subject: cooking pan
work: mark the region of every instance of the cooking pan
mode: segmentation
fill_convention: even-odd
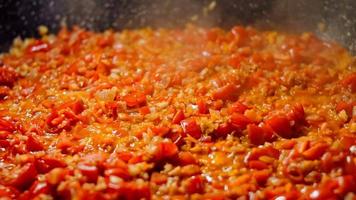
[[[38,25],[47,25],[51,32],[56,32],[64,22],[68,26],[77,25],[92,30],[99,31],[110,28],[118,30],[127,28],[154,27],[181,27],[188,23],[192,23],[202,26],[217,26],[227,28],[237,24],[250,25],[263,29],[274,29],[286,32],[298,33],[306,31],[315,33],[324,39],[337,41],[354,54],[356,53],[356,16],[355,12],[356,6],[356,1],[352,0],[270,0],[266,1],[256,0],[152,0],[76,0],[34,0],[30,1],[18,0],[0,0],[0,52],[6,51],[15,37],[36,37]]]

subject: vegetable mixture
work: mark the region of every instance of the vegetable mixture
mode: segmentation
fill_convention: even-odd
[[[10,51],[0,56],[0,196],[6,199],[84,199],[208,199],[212,200],[235,199],[276,199],[280,200],[309,199],[356,199],[356,59],[336,43],[323,41],[310,33],[294,35],[271,31],[260,31],[250,27],[235,26],[229,31],[217,28],[204,28],[188,25],[181,29],[151,29],[93,32],[76,27],[70,29],[63,27],[57,35],[42,34],[41,39],[16,39]]]

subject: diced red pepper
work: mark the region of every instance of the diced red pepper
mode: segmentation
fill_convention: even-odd
[[[341,82],[341,84],[345,87],[351,88],[350,89],[353,93],[356,92],[356,72],[355,72],[353,73],[352,73],[345,77]]]
[[[281,137],[286,138],[291,138],[292,136],[292,128],[289,121],[287,117],[283,116],[274,116],[266,121],[265,123],[270,126],[275,133]]]
[[[157,126],[151,128],[151,129],[155,135],[163,136],[169,133],[170,129],[171,128],[160,126],[162,127],[155,127]]]
[[[347,103],[347,102],[342,101],[340,102],[336,105],[336,109],[337,113],[341,112],[343,110],[345,111],[348,117],[348,120],[352,118],[353,114],[353,107],[355,107],[356,106],[356,102]]]
[[[99,171],[96,165],[91,165],[84,163],[79,163],[77,167],[80,171],[87,179],[87,181],[92,183],[96,183],[97,180],[99,175]]]
[[[158,185],[161,185],[166,183],[168,178],[167,175],[155,172],[151,175],[151,182],[152,182]]]
[[[278,159],[280,154],[279,150],[276,149],[271,146],[269,146],[265,147],[254,148],[246,155],[245,160],[247,162],[248,162],[252,160],[257,160],[262,156],[268,156],[273,158]]]
[[[220,124],[216,130],[214,132],[214,136],[218,138],[225,138],[226,136],[234,131],[234,127],[230,124],[232,123],[225,122],[225,123]]]
[[[325,152],[329,146],[328,144],[324,143],[318,143],[302,153],[302,154],[306,159],[310,160],[314,160],[320,158]]]
[[[157,146],[156,152],[155,152],[154,156],[156,161],[164,161],[168,159],[172,158],[178,154],[178,149],[177,145],[172,142],[160,142]]]
[[[185,116],[183,111],[182,110],[178,110],[175,114],[172,120],[173,125],[174,124],[178,124],[183,120],[185,119]]]
[[[249,118],[242,114],[237,113],[233,113],[231,116],[231,123],[233,127],[238,129],[241,130],[246,129],[247,125],[253,123]]]
[[[50,46],[49,43],[46,42],[42,40],[37,40],[31,44],[27,47],[27,52],[32,53],[42,52],[46,52],[50,50]]]
[[[126,103],[128,107],[133,107],[144,106],[146,103],[146,95],[143,93],[136,93],[132,94],[125,95],[123,99]]]
[[[7,120],[0,118],[0,130],[2,131],[6,131],[11,132],[15,131],[15,125],[11,122]]]
[[[260,170],[269,168],[267,167],[269,166],[265,163],[261,161],[257,160],[252,160],[248,162],[248,167],[251,169],[255,169]]]
[[[247,124],[247,129],[248,137],[251,143],[255,145],[259,145],[264,144],[265,140],[265,136],[264,129],[254,124],[249,124],[248,126]]]
[[[305,114],[303,106],[300,104],[295,104],[297,105],[293,106],[291,112],[288,113],[288,116],[289,120],[293,120],[297,123],[299,123],[304,122],[305,118]]]
[[[45,182],[35,181],[32,185],[29,190],[29,192],[31,196],[31,197],[35,197],[41,194],[49,194],[51,190],[51,189],[47,182]]]
[[[185,134],[189,135],[196,139],[197,139],[201,138],[202,134],[201,128],[200,127],[196,122],[194,119],[187,119],[182,121],[181,120],[181,125]]]
[[[269,170],[265,169],[266,170],[254,171],[252,175],[255,180],[256,178],[257,183],[261,185],[261,184],[265,184],[269,177],[270,177],[271,173]]]
[[[36,180],[37,176],[37,171],[35,166],[34,163],[26,163],[25,165],[21,167],[16,177],[16,178],[11,181],[11,185],[19,189],[25,189],[32,184],[32,182]]]
[[[63,168],[67,166],[67,164],[62,160],[52,157],[48,156],[44,156],[36,160],[36,163],[35,161],[37,171],[41,173],[46,173],[55,168]]]
[[[201,99],[197,101],[198,110],[200,114],[205,114],[209,113],[208,105],[207,104],[204,100]]]
[[[44,149],[43,145],[36,137],[32,135],[28,135],[28,138],[26,143],[26,147],[28,151],[40,151]]]
[[[242,103],[238,101],[234,102],[231,106],[230,111],[233,113],[237,113],[244,114],[245,111],[249,109],[249,107]]]
[[[61,181],[65,180],[66,176],[70,174],[70,171],[68,169],[64,168],[54,168],[46,174],[46,178],[47,182],[51,185],[58,185]]]
[[[195,158],[192,153],[188,152],[179,152],[178,157],[179,164],[184,166],[187,165],[193,164],[197,164],[197,162]]]
[[[239,54],[234,54],[229,58],[228,63],[229,65],[235,67],[235,68],[239,68],[241,64],[241,62],[243,59],[243,57]]]
[[[116,168],[113,168],[105,170],[104,174],[105,176],[109,176],[113,175],[121,178],[125,180],[129,180],[131,177],[130,172],[129,174],[128,168],[118,167],[114,167]]]
[[[234,100],[239,94],[239,90],[240,92],[239,86],[232,84],[228,84],[224,86],[219,88],[212,93],[212,96],[214,100],[219,100],[217,99],[226,100]]]
[[[187,184],[185,188],[185,189],[188,194],[203,193],[205,189],[204,190],[205,184],[204,186],[205,180],[200,176],[194,176],[192,177],[191,177],[187,180]]]
[[[150,113],[150,110],[148,106],[144,106],[140,108],[139,109],[140,114],[142,114],[144,116]]]

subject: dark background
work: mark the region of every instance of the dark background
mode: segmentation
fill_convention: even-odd
[[[69,26],[76,25],[97,31],[112,28],[119,30],[125,28],[137,28],[146,26],[157,27],[177,27],[184,26],[188,21],[203,26],[217,26],[228,28],[237,24],[252,25],[262,29],[274,29],[296,33],[306,31],[314,32],[326,39],[337,41],[356,54],[356,0],[215,0],[215,7],[212,0],[0,0],[0,51],[6,51],[14,38],[18,36],[24,37],[37,36],[37,26],[42,25],[48,26],[51,32],[56,32],[59,28],[61,23],[65,23]],[[325,23],[325,31],[320,31],[320,23]]]

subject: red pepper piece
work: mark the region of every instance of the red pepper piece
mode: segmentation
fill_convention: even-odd
[[[261,161],[257,160],[252,160],[248,162],[248,167],[251,169],[256,169],[258,170],[267,169],[269,166],[265,163]]]
[[[255,145],[259,145],[264,144],[265,140],[265,136],[264,129],[254,124],[249,124],[247,127],[247,129],[248,137],[251,143]]]
[[[32,185],[29,190],[29,192],[31,196],[31,197],[35,197],[41,194],[49,194],[51,191],[51,189],[47,182],[45,182],[35,181]]]
[[[292,136],[292,128],[289,121],[287,117],[283,116],[274,116],[266,121],[266,124],[270,126],[275,133],[281,137],[286,138],[291,138]]]
[[[39,173],[46,173],[55,168],[63,168],[67,166],[67,164],[62,160],[60,160],[56,158],[48,156],[44,156],[44,157],[37,159],[35,163],[36,164],[36,168]]]
[[[216,130],[214,132],[214,136],[218,138],[225,138],[226,136],[234,131],[234,127],[230,124],[232,123],[225,122],[225,123],[220,124]]]
[[[231,106],[230,111],[233,113],[238,113],[243,114],[247,109],[248,111],[249,107],[238,101],[234,102]]]
[[[92,183],[96,183],[97,179],[99,175],[99,171],[97,167],[95,165],[91,165],[84,163],[79,163],[77,167],[80,171],[87,179],[87,181]]]
[[[5,66],[1,66],[3,67],[0,67],[0,86],[5,86],[12,87],[16,81],[19,77],[19,75],[11,68]]]
[[[258,184],[262,185],[266,183],[271,174],[271,172],[269,170],[265,169],[266,170],[254,171],[252,175],[255,180],[256,180]]]
[[[326,151],[328,149],[329,145],[325,143],[318,143],[302,153],[302,154],[306,159],[311,160],[319,159]]]
[[[186,183],[185,189],[188,194],[203,193],[204,191],[205,184],[205,180],[200,176],[191,176],[187,181],[187,185]]]
[[[157,185],[161,185],[166,183],[168,178],[167,175],[155,172],[154,172],[151,177],[151,182],[155,183]]]
[[[212,93],[212,96],[214,100],[219,100],[217,99],[226,100],[234,100],[238,96],[239,92],[240,91],[239,86],[237,86],[233,84],[228,84],[224,86],[219,88]]]
[[[172,120],[173,125],[174,124],[178,124],[183,120],[185,119],[185,116],[183,111],[182,110],[178,110],[175,114]]]
[[[264,147],[254,148],[246,155],[245,160],[246,163],[252,160],[257,160],[262,156],[268,156],[273,158],[278,159],[280,154],[279,150],[276,149],[271,146],[266,146],[268,147]]]
[[[0,130],[3,131],[7,131],[11,133],[11,132],[15,131],[15,125],[11,122],[7,120],[0,118]]]
[[[351,88],[350,89],[353,93],[356,92],[356,72],[355,72],[353,73],[352,73],[345,77],[341,82],[341,84],[345,87]]]
[[[253,123],[252,120],[251,120],[242,114],[237,113],[233,113],[231,116],[231,123],[233,127],[238,129],[241,130],[246,129],[247,125]]]
[[[183,129],[184,133],[189,135],[196,139],[197,139],[201,138],[202,134],[201,128],[200,127],[196,122],[194,119],[188,119],[181,121],[181,126]]]
[[[133,107],[144,106],[146,103],[146,95],[143,93],[138,93],[137,91],[137,93],[126,95],[123,99],[126,103],[128,107]]]
[[[157,147],[156,151],[154,155],[154,159],[157,161],[164,161],[171,158],[175,157],[178,153],[178,149],[177,145],[172,142],[160,142],[157,146]]]
[[[35,167],[34,163],[26,163],[25,165],[21,167],[16,177],[16,178],[11,181],[11,185],[19,189],[25,189],[29,186],[30,186],[32,182],[36,180],[37,175],[37,171]]]
[[[206,102],[203,100],[201,99],[197,101],[198,110],[200,114],[208,114],[209,112],[208,106]]]
[[[50,50],[50,46],[49,43],[46,42],[42,40],[36,40],[36,41],[32,43],[32,44],[27,47],[27,52],[32,53],[42,52],[46,52]]]
[[[44,148],[41,142],[36,138],[32,135],[28,135],[28,138],[26,142],[26,147],[28,151],[40,151],[44,149]]]
[[[104,174],[105,176],[109,176],[113,175],[121,178],[125,180],[129,180],[131,177],[130,172],[129,174],[128,168],[120,167],[116,167],[114,168],[113,168],[105,170]]]
[[[193,164],[197,164],[197,162],[195,158],[192,153],[188,152],[179,152],[178,156],[178,160],[179,164],[184,166],[187,165]]]

